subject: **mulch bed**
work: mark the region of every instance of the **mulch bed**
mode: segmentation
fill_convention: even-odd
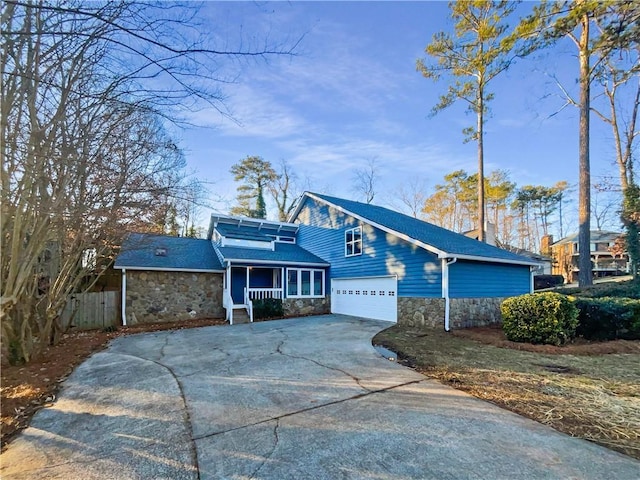
[[[452,330],[452,335],[477,341],[484,344],[492,345],[498,347],[544,354],[561,355],[592,355],[615,354],[636,354],[640,353],[640,343],[636,341],[621,340],[617,340],[602,342],[594,342],[578,338],[572,342],[563,346],[545,345],[537,345],[526,343],[515,342],[507,340],[503,331],[500,325],[491,325],[493,326],[480,327],[456,330]]]

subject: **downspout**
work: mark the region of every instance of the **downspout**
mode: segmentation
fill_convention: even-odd
[[[227,261],[226,269],[225,273],[226,281],[226,292],[227,296],[226,300],[227,306],[227,314],[230,325],[233,325],[233,299],[231,295],[231,262]],[[229,299],[231,299],[231,304],[229,304]]]
[[[121,307],[122,325],[127,327],[126,312],[126,269],[122,268],[122,277],[121,300]]]
[[[444,328],[446,332],[450,332],[450,309],[449,286],[449,266],[457,262],[457,258],[442,258],[442,294],[445,301]]]
[[[534,276],[535,268],[534,266],[530,266],[530,292],[528,293],[533,293],[534,291]]]

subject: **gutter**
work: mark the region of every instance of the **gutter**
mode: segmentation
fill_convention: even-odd
[[[196,273],[224,273],[224,270],[208,269],[186,268],[157,267],[145,266],[114,266],[113,269],[120,269],[124,271],[125,269],[139,271],[150,271],[173,272]]]
[[[317,263],[289,261],[269,260],[258,260],[235,258],[226,258],[225,261],[229,262],[233,262],[237,264],[242,265],[247,264],[247,266],[258,265],[267,265],[271,266],[278,267],[282,265],[292,266],[321,267],[328,267],[331,265],[328,263]]]
[[[450,330],[450,309],[449,286],[449,266],[457,262],[458,258],[454,257],[455,258],[442,258],[442,292],[445,302],[444,325],[444,330],[449,333]]]

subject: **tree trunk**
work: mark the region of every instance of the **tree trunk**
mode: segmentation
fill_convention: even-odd
[[[484,206],[485,202],[484,183],[483,136],[483,111],[484,107],[483,100],[483,87],[479,85],[478,94],[478,118],[477,116],[478,165],[478,240],[482,242],[486,242],[485,227],[485,210]]]
[[[590,174],[589,141],[590,90],[589,33],[589,16],[586,12],[581,19],[582,29],[580,41],[579,61],[580,67],[580,107],[579,130],[579,223],[578,246],[579,250],[578,263],[579,272],[578,281],[580,287],[588,286],[593,284],[590,250]]]

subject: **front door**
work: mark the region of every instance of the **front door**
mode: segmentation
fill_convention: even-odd
[[[247,279],[247,271],[246,267],[231,267],[231,295],[234,304],[244,304],[244,290],[247,285],[246,281]]]

